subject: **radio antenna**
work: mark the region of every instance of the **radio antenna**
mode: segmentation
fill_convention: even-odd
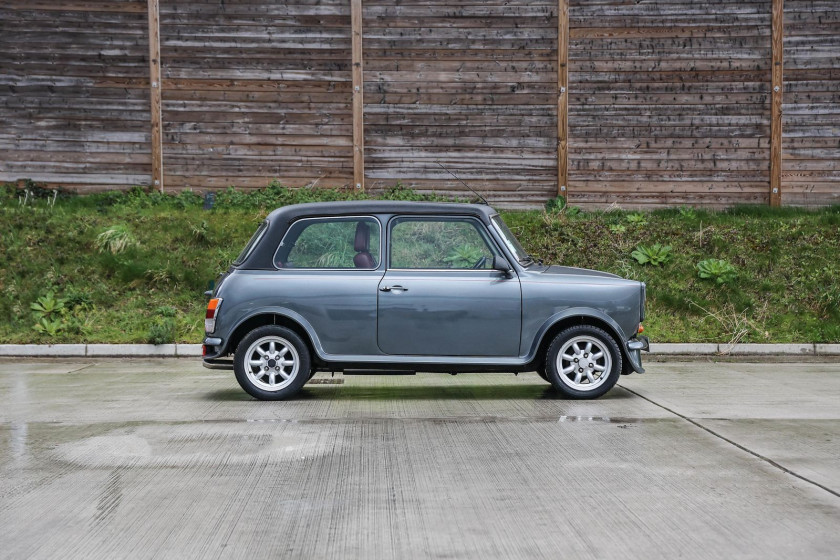
[[[442,164],[440,162],[436,162],[440,167],[450,174],[470,191],[474,194],[486,205],[490,206],[486,199],[462,180],[454,173],[447,168]]]

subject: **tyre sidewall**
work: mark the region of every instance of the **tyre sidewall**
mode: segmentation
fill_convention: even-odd
[[[311,370],[311,360],[308,348],[301,338],[293,331],[284,327],[273,325],[268,325],[252,330],[239,342],[234,357],[234,370],[236,379],[242,388],[250,395],[260,400],[282,400],[288,398],[298,392],[309,379]],[[267,336],[276,336],[284,339],[290,343],[298,354],[299,366],[296,374],[291,383],[278,391],[268,391],[254,385],[248,377],[244,363],[247,358],[246,354],[250,346],[256,341]]]
[[[577,399],[595,399],[605,394],[615,385],[619,378],[622,370],[622,353],[615,339],[605,331],[597,327],[586,325],[578,325],[564,330],[557,334],[547,350],[545,368],[547,379],[556,389],[568,398]],[[557,369],[557,358],[560,351],[566,342],[577,336],[590,336],[599,340],[611,355],[612,366],[604,383],[590,391],[575,390],[560,379],[561,374]]]

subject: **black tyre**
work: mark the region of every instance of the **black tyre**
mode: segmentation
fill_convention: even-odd
[[[284,327],[270,325],[257,328],[247,334],[239,344],[234,357],[234,369],[236,378],[242,388],[251,395],[260,400],[283,400],[295,394],[310,379],[311,367],[310,353],[307,346],[296,333]]]
[[[614,338],[602,329],[587,325],[579,325],[561,331],[553,340],[547,351],[545,369],[548,379],[556,389],[569,398],[580,399],[592,399],[600,397],[611,389],[617,381],[622,370],[622,354]]]

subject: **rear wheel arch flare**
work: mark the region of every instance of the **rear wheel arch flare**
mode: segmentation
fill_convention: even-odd
[[[262,326],[275,325],[286,327],[296,333],[304,342],[308,347],[311,357],[316,358],[317,354],[312,340],[306,329],[298,322],[286,316],[276,313],[260,313],[246,319],[236,326],[230,337],[230,340],[226,352],[230,354],[234,353],[240,341],[245,337],[253,330]]]

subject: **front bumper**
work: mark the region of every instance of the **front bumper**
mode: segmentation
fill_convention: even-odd
[[[630,364],[635,372],[640,373],[646,372],[642,366],[641,351],[649,351],[649,339],[645,336],[639,336],[626,342],[626,349]]]

